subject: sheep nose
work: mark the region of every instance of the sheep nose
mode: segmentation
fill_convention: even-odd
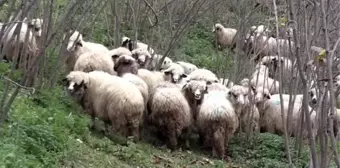
[[[317,102],[317,100],[316,99],[312,99],[312,104],[316,104]]]

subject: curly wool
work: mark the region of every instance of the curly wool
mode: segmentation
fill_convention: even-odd
[[[87,52],[83,54],[77,59],[77,60],[74,67],[74,71],[78,71],[89,72],[97,70],[106,72],[112,75],[114,75],[116,74],[113,69],[114,65],[114,64],[111,58],[108,54],[107,52]]]
[[[219,81],[219,80],[215,74],[209,70],[205,69],[198,69],[189,74],[189,79],[192,80],[199,80],[208,81],[212,83],[218,83]]]

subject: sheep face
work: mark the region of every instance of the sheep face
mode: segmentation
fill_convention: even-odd
[[[216,23],[218,24],[215,24],[213,31],[214,32],[219,33],[223,30],[224,26],[220,25],[222,24]]]
[[[132,53],[133,59],[134,57],[137,61],[137,62],[140,66],[141,67],[145,68],[150,62],[151,61],[151,57],[150,53],[146,50],[142,48],[139,48],[132,51]]]
[[[203,98],[203,94],[207,93],[208,87],[208,85],[211,85],[211,82],[207,81],[209,82],[202,81],[192,80],[187,83],[183,85],[183,90],[185,90],[189,91],[190,94],[194,96],[194,99],[199,100],[201,100]]]
[[[173,62],[170,58],[166,57],[165,57],[164,61],[163,61],[161,66],[160,69],[161,70],[163,70],[169,68],[170,66]],[[161,55],[160,58],[162,57]]]
[[[240,81],[240,85],[247,88],[249,87],[249,82],[250,82],[248,78],[245,78]]]
[[[81,47],[83,47],[83,43],[82,36],[78,31],[75,31],[69,39],[69,41],[67,46],[67,50],[70,52],[74,51]]]
[[[114,69],[117,73],[119,77],[125,73],[129,73],[136,74],[138,73],[138,65],[136,61],[133,57],[126,55],[122,55],[124,56],[121,56],[117,59],[115,65],[114,64]]]
[[[166,76],[170,76],[172,81],[170,82],[176,83],[180,83],[182,81],[187,81],[185,80],[181,80],[188,77],[187,76],[186,74],[180,74],[174,71],[164,71],[164,73]]]
[[[265,101],[270,99],[271,97],[269,90],[265,88],[259,87],[261,88],[258,88],[254,89],[255,97],[255,103],[258,103],[265,102]]]
[[[83,80],[80,84],[78,84],[74,82],[69,82],[69,85],[68,90],[71,96],[77,101],[78,101],[82,100],[85,95],[87,88],[87,87],[84,82]]]
[[[42,33],[42,29],[43,19],[39,19],[39,18],[37,19],[33,19],[30,23],[29,21],[28,27],[32,29],[33,34],[37,37],[40,38]]]
[[[128,48],[131,52],[133,48],[133,44],[131,39],[125,36],[123,37],[122,38],[122,42],[121,47],[123,47]]]
[[[309,102],[311,106],[311,107],[315,107],[317,104],[317,95],[316,90],[317,89],[313,88],[309,90],[308,94],[310,99],[309,98],[310,102]]]
[[[278,57],[279,56],[266,56],[262,58],[261,63],[266,66],[268,67],[269,75],[271,78],[274,74],[272,73],[275,73],[276,70],[279,66],[281,62],[281,66],[282,65],[284,64],[284,60],[281,56],[280,61]],[[264,70],[264,68],[261,69]]]
[[[249,104],[248,96],[248,92],[246,88],[242,86],[238,85],[234,85],[230,90],[228,94],[228,98],[233,105],[241,106],[242,107],[248,104]]]

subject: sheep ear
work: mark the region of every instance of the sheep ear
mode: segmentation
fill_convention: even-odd
[[[84,80],[83,79],[79,86],[83,86],[86,91],[87,87],[85,83],[84,84]]]
[[[63,86],[67,86],[68,81],[67,78],[63,78],[62,81]]]
[[[79,41],[75,44],[81,47],[83,47],[83,45],[81,41]]]
[[[187,76],[186,74],[183,74],[179,77],[184,78],[188,77]]]
[[[264,96],[268,99],[272,98],[271,97],[270,94],[265,94]]]
[[[207,85],[211,85],[213,83],[211,81],[207,81],[206,84]]]
[[[182,88],[182,90],[185,90],[189,88],[189,87],[188,83],[185,83]]]
[[[128,48],[131,52],[133,49],[133,44],[131,40],[132,39],[128,40]]]
[[[173,73],[170,71],[164,71],[162,72],[166,75],[171,75]]]

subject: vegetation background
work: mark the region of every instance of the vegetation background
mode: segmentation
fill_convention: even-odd
[[[275,24],[274,9],[271,1],[262,1],[258,7],[254,7],[258,1],[244,0],[93,0],[12,0],[8,1],[2,0],[0,4],[0,22],[7,23],[10,15],[32,18],[44,18],[44,25],[43,40],[36,66],[40,66],[38,73],[38,80],[34,88],[22,86],[31,74],[15,69],[8,63],[0,62],[0,91],[1,95],[0,134],[0,167],[35,167],[137,167],[236,167],[282,168],[291,166],[286,158],[284,137],[265,133],[251,136],[239,135],[233,138],[228,150],[230,160],[226,161],[217,160],[210,157],[208,153],[200,150],[194,142],[191,151],[182,151],[170,152],[165,148],[153,145],[146,140],[137,143],[127,140],[110,139],[104,136],[99,132],[91,132],[88,127],[90,119],[72,100],[61,85],[61,79],[66,75],[63,69],[63,56],[61,48],[66,45],[63,36],[68,30],[75,29],[82,33],[86,41],[101,43],[112,49],[119,46],[121,37],[126,36],[140,40],[152,46],[158,53],[168,56],[174,60],[183,60],[211,70],[221,77],[229,78],[236,82],[250,74],[253,63],[249,60],[249,56],[238,50],[234,51],[227,49],[221,51],[216,49],[215,40],[215,35],[212,30],[214,23],[221,23],[226,27],[238,28],[238,37],[236,43],[242,42],[244,36],[250,26],[263,24],[273,28]],[[309,163],[309,149],[306,141],[297,149],[296,140],[289,138],[290,154],[295,167],[306,167]],[[280,23],[284,25],[288,22],[285,2],[278,1],[277,7]]]

